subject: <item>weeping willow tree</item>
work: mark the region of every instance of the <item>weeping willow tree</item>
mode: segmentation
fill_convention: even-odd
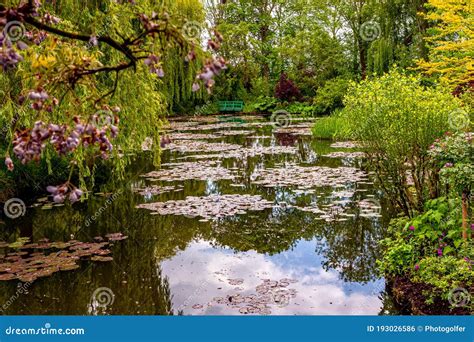
[[[182,57],[183,51],[177,46],[167,50],[165,55],[164,62],[165,77],[159,86],[159,90],[165,95],[171,113],[176,112],[183,113],[189,106],[189,104],[201,99],[205,96],[203,91],[192,92],[192,86],[195,80],[196,74],[199,70],[201,66],[195,63],[183,63]],[[167,9],[172,17],[182,22],[184,33],[198,47],[201,43],[202,37],[206,30],[205,19],[205,12],[201,1],[197,0],[159,0],[161,6]]]
[[[413,61],[426,56],[426,49],[423,37],[426,30],[426,22],[420,14],[424,9],[425,0],[385,0],[376,2],[375,10],[374,10],[379,31],[377,38],[369,45],[367,56],[368,71],[375,74],[380,75],[388,71],[394,63],[404,68],[414,66]]]
[[[3,33],[0,39],[1,70],[0,75],[0,126],[1,130],[0,151],[4,156],[9,178],[18,179],[37,165],[43,165],[51,177],[60,181],[64,169],[68,171],[66,192],[72,179],[77,178],[80,188],[88,188],[94,184],[94,173],[98,166],[104,165],[115,170],[115,175],[120,178],[124,169],[131,161],[131,153],[139,149],[146,138],[152,137],[155,143],[154,160],[159,163],[159,134],[170,105],[202,94],[192,95],[192,86],[202,64],[197,61],[208,55],[201,47],[200,36],[191,36],[194,28],[203,24],[203,8],[200,0],[87,1],[48,1],[42,6],[36,1],[9,0],[0,6],[0,27]]]

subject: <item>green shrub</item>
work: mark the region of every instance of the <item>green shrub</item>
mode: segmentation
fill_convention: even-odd
[[[248,108],[250,108],[250,111],[254,111],[260,113],[268,113],[275,109],[278,103],[278,102],[275,98],[271,97],[260,96],[254,103],[249,104]]]
[[[440,173],[441,179],[455,191],[459,193],[465,192],[470,193],[474,187],[474,152],[473,137],[472,133],[456,133],[446,135],[442,140],[438,140],[431,146],[430,155],[438,162],[441,169]]]
[[[314,113],[320,115],[324,114],[328,114],[339,108],[343,108],[343,99],[347,92],[349,85],[349,80],[345,78],[340,77],[327,81],[323,87],[318,89],[315,98],[313,99]]]
[[[364,143],[379,181],[389,196],[408,216],[412,215],[415,209],[421,209],[427,199],[437,197],[439,192],[438,169],[428,155],[428,150],[435,140],[451,129],[450,124],[452,115],[460,110],[460,101],[452,96],[449,92],[441,89],[422,87],[418,78],[407,76],[395,70],[379,78],[364,81],[358,85],[353,84],[345,98],[344,116],[350,124],[350,131],[355,139]],[[414,196],[411,190],[412,186],[408,180],[410,177],[413,181]]]
[[[306,117],[313,116],[314,112],[314,106],[311,105],[306,103],[300,102],[294,102],[296,103],[292,103],[287,106],[283,108],[285,110],[291,114],[302,115],[300,116]]]
[[[430,257],[425,258],[418,263],[417,270],[413,272],[412,280],[416,283],[428,284],[432,286],[432,290],[426,294],[426,300],[428,303],[432,303],[434,298],[439,297],[445,300],[449,300],[453,290],[458,289],[468,289],[474,285],[474,272],[471,263],[468,259],[460,259],[450,256],[442,258]]]
[[[381,241],[382,251],[382,258],[377,262],[381,271],[384,276],[408,276],[412,282],[428,284],[433,287],[432,293],[426,294],[426,302],[432,302],[434,298],[439,297],[447,299],[451,290],[459,287],[470,288],[474,283],[474,273],[472,269],[472,260],[474,260],[474,247],[473,240],[466,241],[462,240],[461,211],[459,207],[460,199],[449,199],[442,197],[426,203],[423,213],[411,219],[405,217],[392,220],[389,230],[390,237]]]

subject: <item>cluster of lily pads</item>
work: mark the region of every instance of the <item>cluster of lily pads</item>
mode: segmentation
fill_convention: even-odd
[[[197,140],[178,140],[167,145],[164,149],[173,151],[177,151],[182,153],[195,152],[225,152],[239,149],[242,147],[236,144],[222,143],[211,143],[203,141]]]
[[[153,171],[144,175],[149,181],[173,181],[192,180],[190,179],[199,180],[231,180],[236,177],[227,169],[219,165],[214,161],[201,161],[199,162],[186,162],[165,164],[173,168],[164,169]]]
[[[278,168],[272,168],[260,170],[255,173],[253,183],[269,187],[298,187],[298,189],[310,189],[316,187],[339,187],[347,184],[367,180],[367,174],[361,170],[353,167],[341,167],[335,168],[316,166],[300,166],[293,164],[289,164],[284,167]]]
[[[349,149],[358,148],[361,146],[357,143],[352,141],[348,141],[344,142],[338,142],[331,144],[330,148],[345,148]]]
[[[249,211],[261,211],[273,207],[273,202],[268,201],[257,195],[249,195],[213,195],[201,197],[190,196],[183,200],[173,200],[165,202],[146,203],[138,205],[137,208],[147,209],[152,211],[156,215],[180,215],[191,218],[201,217],[202,221],[217,220],[221,218],[245,214]]]
[[[331,158],[345,158],[354,159],[363,158],[365,157],[365,153],[361,152],[330,152],[332,153],[325,154],[324,157]]]
[[[195,155],[191,155],[184,157],[191,159],[210,159],[214,158],[223,159],[243,159],[251,157],[261,156],[266,155],[289,154],[297,154],[298,151],[297,148],[290,146],[254,146],[250,147],[244,147],[237,149],[215,154]]]
[[[167,136],[172,140],[170,141],[183,140],[197,140],[214,139],[218,139],[222,138],[222,136],[215,134],[195,133],[172,133]]]
[[[183,187],[182,185],[172,186],[163,186],[151,185],[153,186],[141,187],[134,187],[132,190],[137,193],[143,196],[157,195],[161,195],[166,193],[183,191]]]
[[[291,299],[295,298],[298,292],[294,289],[288,288],[292,283],[296,283],[297,280],[285,278],[278,281],[267,279],[263,279],[263,282],[255,287],[255,293],[247,294],[238,293],[229,295],[225,297],[214,297],[210,305],[218,304],[219,305],[225,305],[234,309],[238,309],[240,314],[246,315],[251,314],[268,315],[272,313],[272,308],[277,307],[284,307],[290,304]],[[242,279],[237,283],[232,280],[228,281],[232,285],[239,285],[243,283]],[[201,309],[205,306],[197,304],[192,307],[195,309]]]
[[[62,271],[69,271],[77,269],[81,260],[88,260],[100,262],[105,262],[112,261],[111,252],[108,248],[112,242],[128,238],[121,233],[107,234],[104,238],[100,237],[96,237],[94,242],[81,242],[76,240],[72,240],[67,242],[51,242],[45,238],[35,243],[31,243],[29,238],[22,238],[13,243],[0,242],[0,249],[12,249],[16,251],[0,255],[0,281],[5,281],[17,279],[23,282],[33,282],[39,278],[51,276],[55,273]]]

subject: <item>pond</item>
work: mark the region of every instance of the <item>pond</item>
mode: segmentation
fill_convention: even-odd
[[[314,140],[310,134],[311,121],[293,121],[289,127],[276,128],[265,118],[243,116],[238,118],[213,117],[171,121],[162,158],[162,168],[154,168],[148,151],[138,155],[123,181],[110,178],[109,182],[122,184],[116,192],[91,194],[90,199],[80,204],[57,206],[42,197],[27,207],[25,216],[5,220],[2,225],[0,278],[0,300],[3,314],[65,315],[115,314],[124,315],[243,315],[252,314],[275,315],[330,315],[391,314],[395,312],[383,280],[377,274],[378,241],[382,238],[390,215],[355,144]],[[48,265],[46,271],[35,266],[24,266],[24,259],[32,261],[39,258]],[[44,261],[45,256],[54,256],[54,261]],[[12,266],[21,268],[16,273],[11,270]],[[107,182],[106,176],[96,182]]]

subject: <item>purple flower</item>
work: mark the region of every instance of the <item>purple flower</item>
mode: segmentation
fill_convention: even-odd
[[[25,43],[21,41],[18,41],[16,44],[18,49],[22,51],[23,50],[27,49],[28,47],[29,46]]]
[[[54,194],[58,192],[58,187],[54,186],[48,186],[47,189],[48,192]]]
[[[454,166],[453,165],[452,163],[446,163],[444,167],[446,168],[450,168]]]
[[[414,231],[415,229],[415,227],[413,225],[409,227],[410,232],[411,231]]]
[[[443,257],[443,251],[440,247],[437,251],[437,255],[441,257],[442,255]]]
[[[69,199],[71,203],[73,203],[77,202],[81,197],[83,193],[83,191],[77,188],[70,192]]]
[[[94,46],[94,47],[98,46],[99,41],[98,43],[98,41],[97,36],[93,35],[90,38],[88,44],[89,42],[90,46]]]
[[[14,165],[12,159],[9,157],[8,156],[5,160],[5,165],[6,165],[8,170],[11,171],[15,170],[14,169]]]
[[[420,267],[417,263],[414,268],[417,272],[418,271]]]

